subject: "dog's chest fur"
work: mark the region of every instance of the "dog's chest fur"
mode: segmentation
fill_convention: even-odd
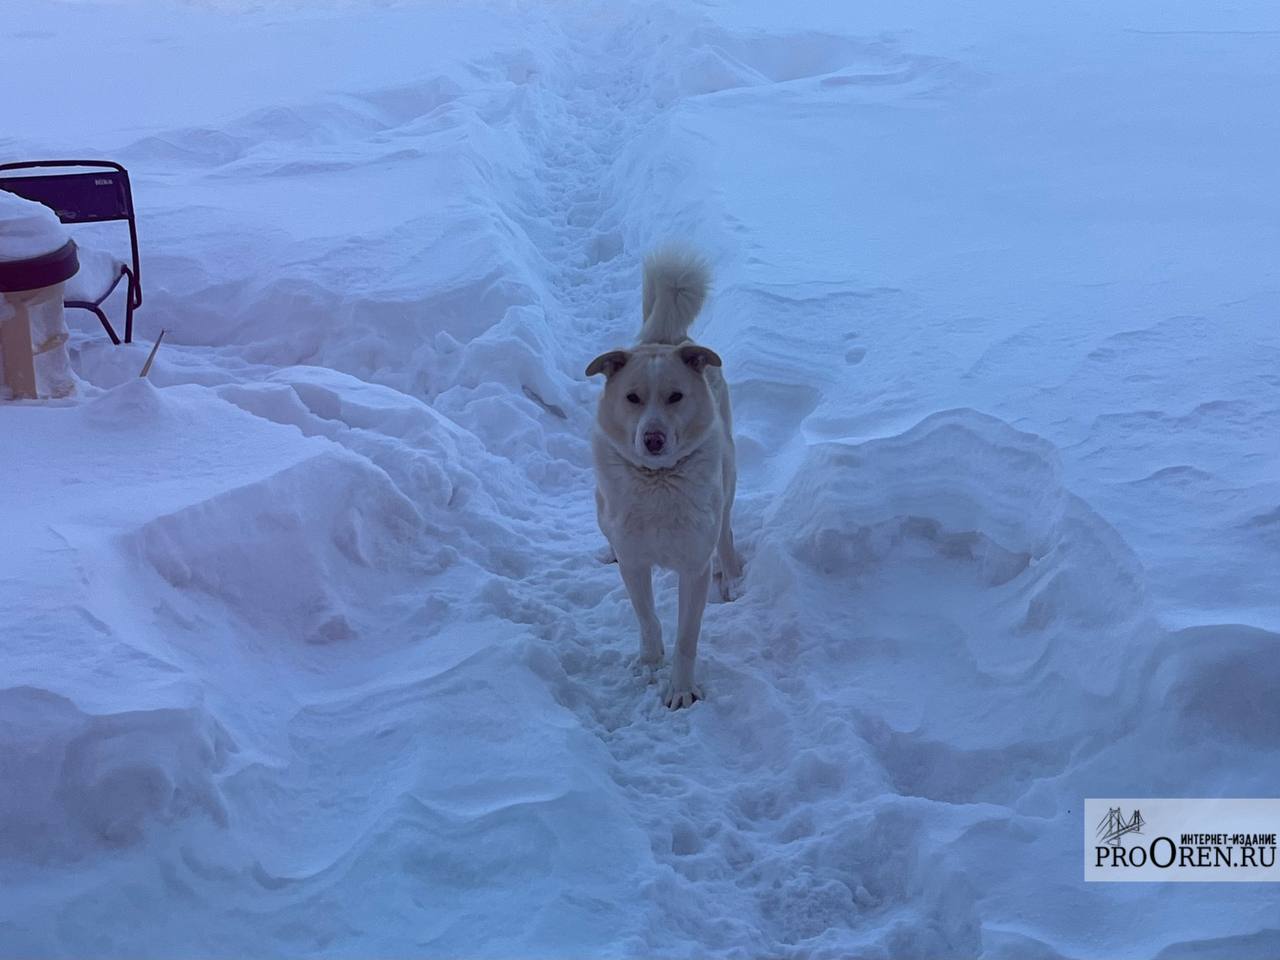
[[[724,494],[722,476],[723,445],[718,431],[713,431],[693,453],[668,470],[649,470],[632,464],[615,451],[604,436],[594,437],[598,487],[603,501],[600,521],[617,557],[629,562],[695,572],[708,562],[719,537]]]

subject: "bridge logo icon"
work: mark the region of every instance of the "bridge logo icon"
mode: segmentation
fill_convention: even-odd
[[[1099,842],[1117,847],[1121,845],[1121,838],[1129,833],[1140,834],[1141,828],[1145,823],[1139,810],[1135,808],[1129,820],[1124,819],[1121,809],[1117,807],[1109,809],[1106,815],[1097,825],[1097,835]]]

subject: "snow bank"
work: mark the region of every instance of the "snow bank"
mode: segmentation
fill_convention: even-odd
[[[109,151],[132,168],[148,292],[136,345],[114,348],[80,317],[70,346],[83,402],[1,407],[0,613],[7,658],[0,698],[0,770],[15,787],[0,800],[0,953],[10,956],[399,955],[1266,957],[1276,953],[1274,895],[1259,886],[1126,889],[1080,881],[1080,803],[1085,796],[1274,795],[1276,602],[1263,576],[1275,552],[1276,298],[1265,277],[1277,249],[1268,166],[1280,130],[1250,103],[1273,82],[1263,5],[1208,15],[1136,3],[1039,13],[868,5],[653,7],[609,0],[572,8],[334,4],[274,12],[154,3],[59,7],[20,1],[8,15],[0,82],[41,82],[52,108],[22,119],[6,149],[32,155]],[[633,339],[640,323],[639,256],[672,238],[708,251],[715,290],[694,332],[726,359],[742,473],[735,520],[748,567],[744,597],[708,608],[698,665],[706,701],[673,715],[634,671],[635,621],[615,568],[599,565],[587,439],[598,387],[580,376],[586,359]],[[51,41],[101,78],[103,98],[48,65]],[[169,330],[147,382],[136,375],[160,326]],[[674,623],[674,580],[655,582],[663,622]]]
[[[129,711],[103,715],[87,715],[66,698],[35,687],[12,687],[0,692],[0,713],[5,717],[6,779],[10,785],[0,807],[0,857],[32,864],[73,863],[142,843],[150,830],[191,817],[202,817],[226,827],[226,811],[215,776],[225,766],[231,742],[207,712],[194,708]]]

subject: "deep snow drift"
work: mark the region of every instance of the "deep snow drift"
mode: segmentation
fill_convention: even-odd
[[[1261,1],[1199,11],[1134,0],[1029,14],[1023,5],[773,5],[140,3],[8,1],[0,28],[0,75],[3,157],[109,155],[132,170],[144,258],[138,344],[112,348],[91,316],[73,315],[77,400],[0,405],[0,955],[8,957],[467,956],[1272,957],[1280,954],[1277,892],[1268,884],[1084,884],[1079,843],[1085,796],[1280,796],[1280,323],[1280,119],[1280,13]],[[587,359],[631,339],[639,323],[639,256],[673,236],[702,246],[714,262],[716,289],[695,333],[725,358],[740,447],[739,541],[748,561],[744,597],[708,610],[699,653],[705,703],[670,714],[631,668],[637,630],[615,568],[599,566],[587,442],[597,388],[581,376]],[[148,382],[136,376],[160,326],[169,330]],[[658,578],[660,614],[674,618],[674,582]],[[121,240],[108,226],[76,232],[85,243]]]

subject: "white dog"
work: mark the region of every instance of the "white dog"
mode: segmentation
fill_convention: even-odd
[[[593,436],[598,522],[613,551],[640,625],[642,665],[655,668],[665,656],[661,627],[655,611],[651,575],[654,565],[679,573],[679,606],[675,653],[665,705],[676,710],[702,698],[693,680],[697,645],[712,572],[712,554],[718,557],[717,579],[722,598],[729,601],[742,570],[729,523],[737,483],[729,397],[718,354],[689,340],[687,332],[705,300],[708,282],[708,265],[699,257],[671,250],[655,253],[645,261],[642,303],[644,320],[637,345],[628,350],[613,350],[594,359],[585,370],[588,377],[603,372],[607,378]]]

